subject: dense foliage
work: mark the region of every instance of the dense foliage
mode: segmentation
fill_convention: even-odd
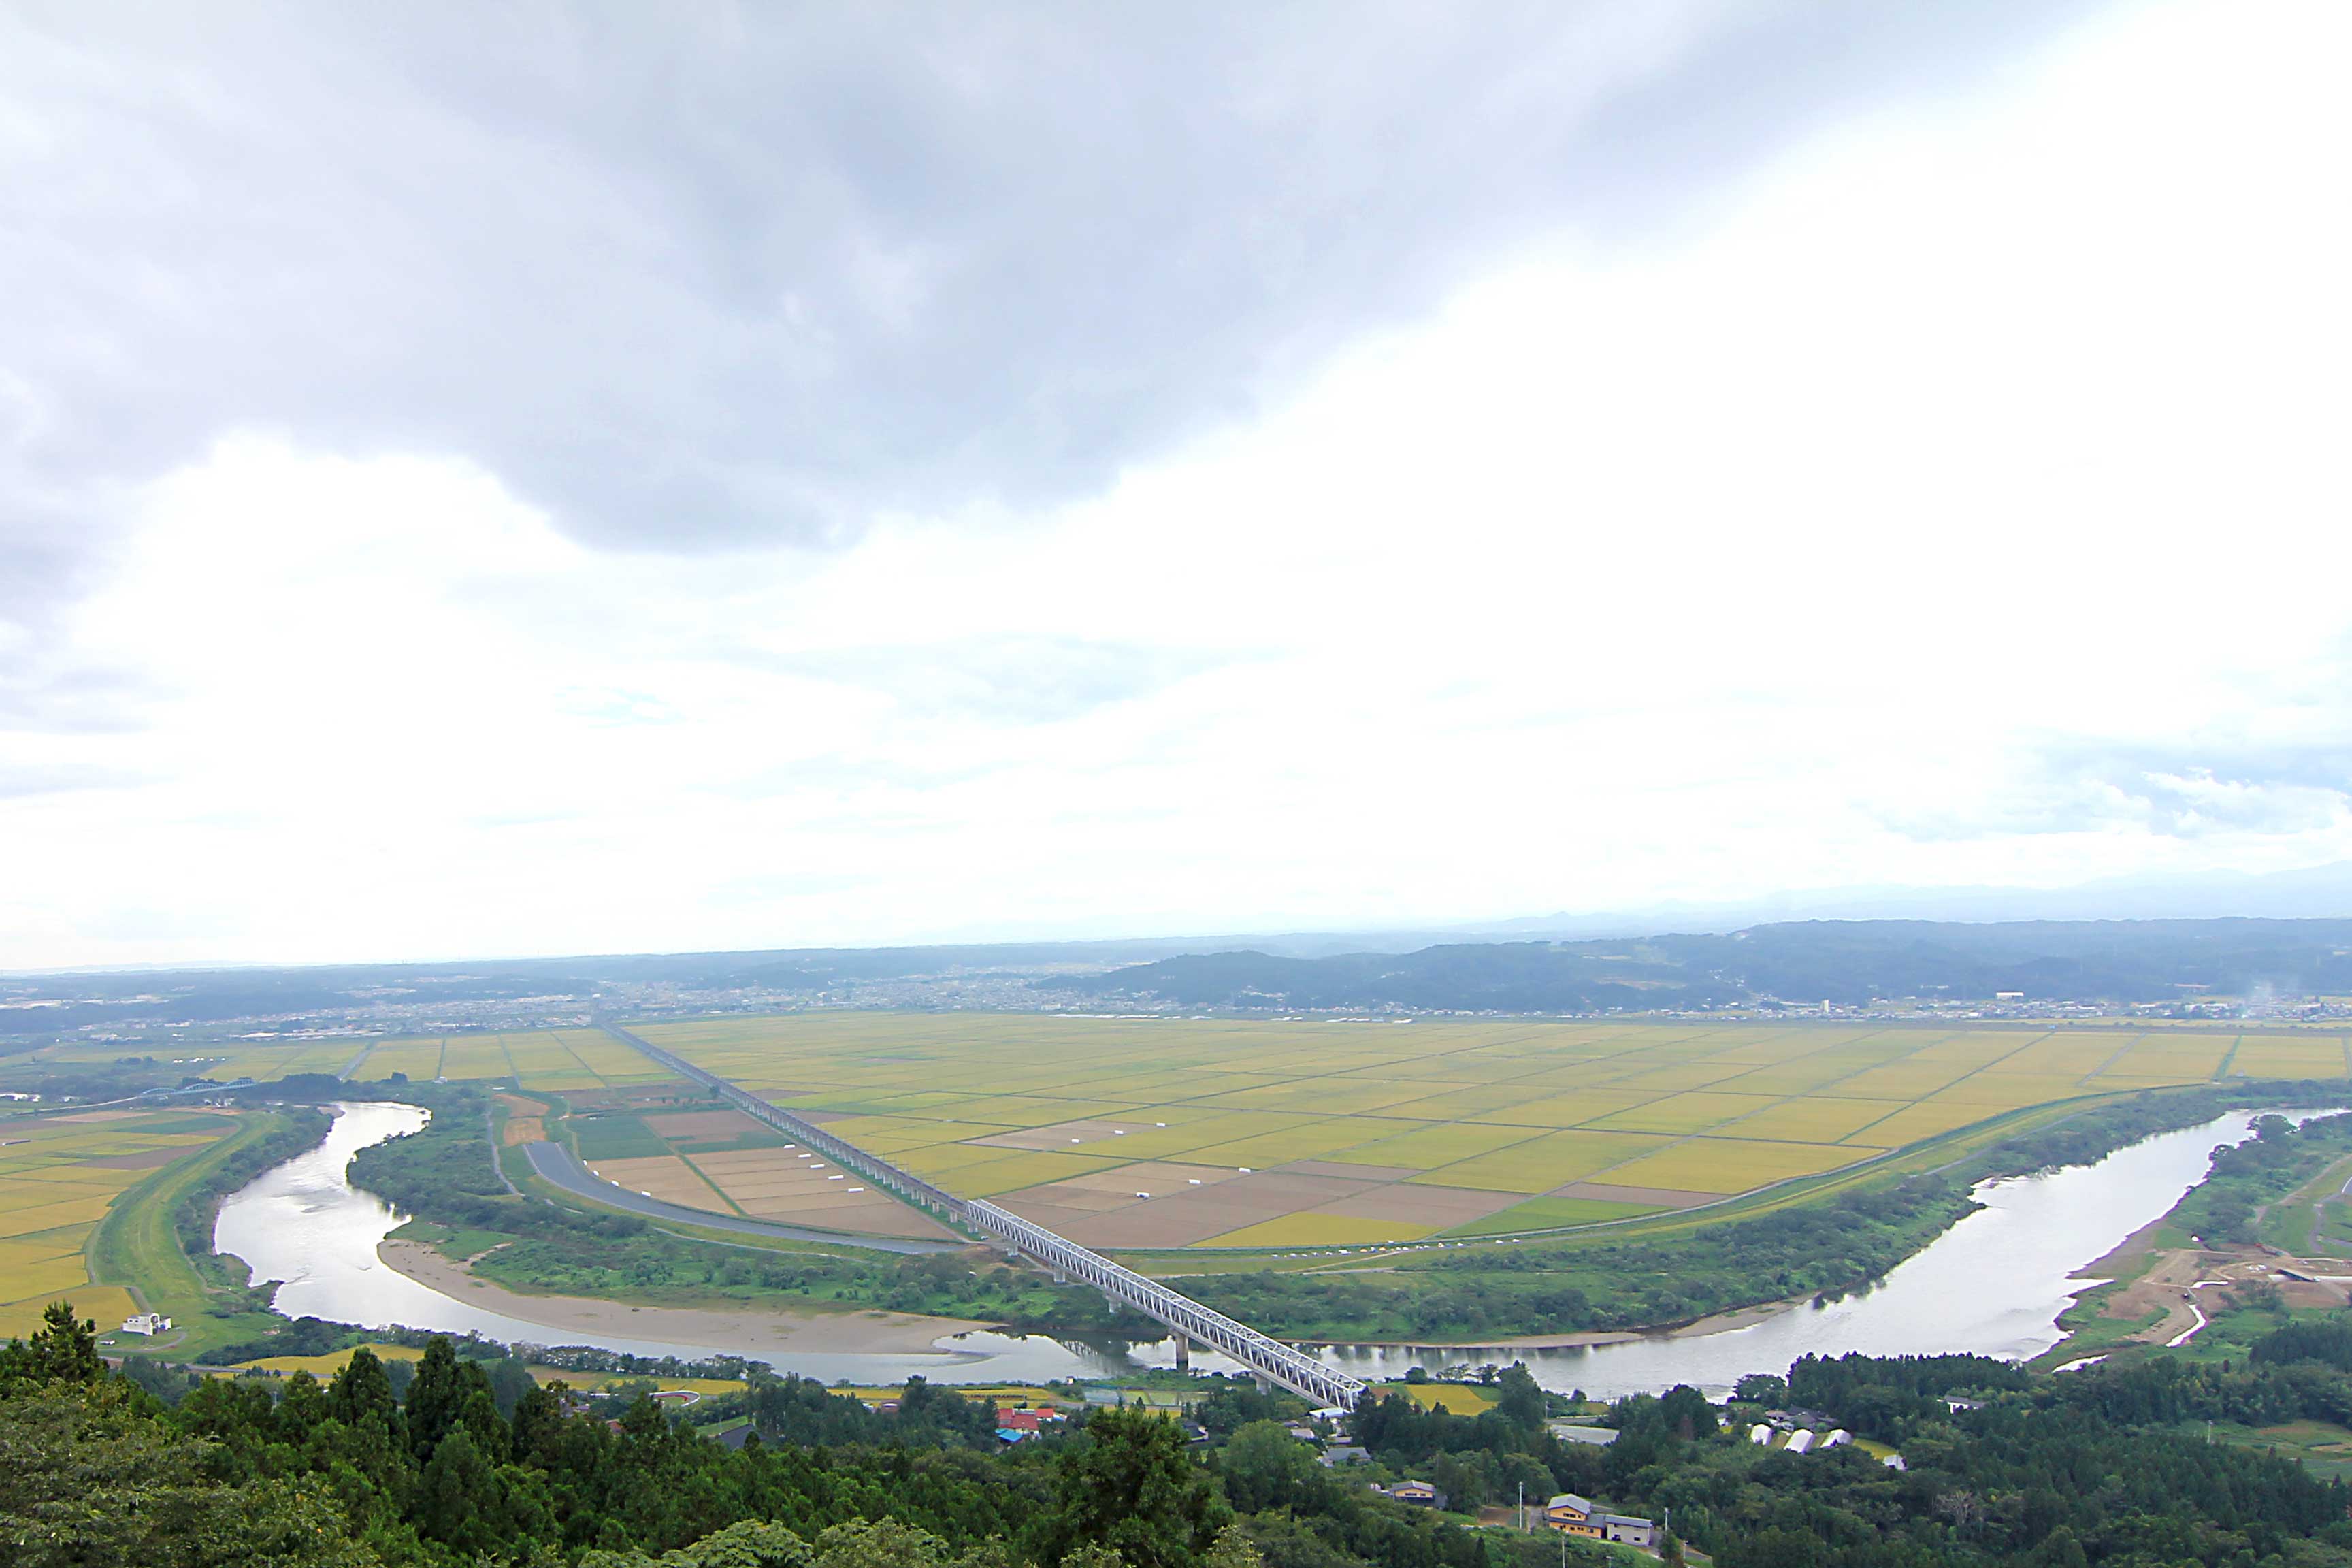
[[[1159,1568],[1524,1568],[1601,1558],[1597,1546],[1468,1531],[1366,1489],[1362,1473],[1430,1479],[1460,1509],[1566,1489],[1658,1519],[1727,1568],[2346,1568],[2352,1560],[2352,1490],[2257,1447],[2206,1441],[2203,1425],[2352,1421],[2352,1319],[2289,1325],[2262,1338],[2238,1364],[2156,1356],[2053,1377],[1975,1356],[1806,1358],[1781,1375],[1743,1379],[1738,1399],[1787,1400],[1901,1449],[1908,1468],[1894,1470],[1855,1446],[1799,1456],[1747,1442],[1754,1404],[1722,1410],[1688,1387],[1618,1402],[1609,1447],[1562,1443],[1545,1426],[1545,1397],[1521,1368],[1492,1379],[1493,1407],[1472,1418],[1381,1394],[1353,1418],[1370,1470],[1330,1469],[1286,1428],[1297,1402],[1221,1384],[1194,1410],[1215,1447],[1198,1458],[1173,1423],[1138,1408],[1096,1410],[1066,1436],[992,1452],[985,1407],[916,1381],[885,1411],[794,1379],[763,1378],[706,1419],[752,1418],[756,1430],[733,1448],[670,1421],[646,1398],[578,1403],[509,1364],[467,1359],[436,1339],[404,1384],[364,1350],[333,1378],[193,1380],[151,1392],[105,1370],[89,1327],[57,1308],[41,1335],[0,1351],[0,1558],[31,1565],[258,1563],[299,1568],[520,1563],[537,1568],[1018,1568],[1034,1563]]]
[[[1990,1563],[2118,1564],[2352,1563],[2351,1493],[2267,1452],[2210,1442],[2179,1426],[2192,1417],[2272,1422],[2342,1406],[2343,1376],[2305,1369],[2261,1373],[2158,1358],[2058,1376],[2031,1376],[2002,1363],[1959,1356],[1880,1361],[1856,1356],[1800,1363],[1788,1378],[1791,1396],[1830,1411],[1854,1430],[1900,1443],[1908,1468],[1894,1473],[1851,1448],[1796,1457],[1727,1440],[1678,1452],[1654,1439],[1631,1449],[1624,1436],[1609,1451],[1611,1467],[1648,1507],[1673,1507],[1677,1525],[1729,1568]],[[1641,1428],[1647,1414],[1635,1400],[1620,1408],[1620,1426]],[[1942,1396],[1970,1393],[1956,1410]]]
[[[715,1426],[746,1419],[763,1441],[824,1447],[887,1442],[924,1448],[957,1447],[992,1452],[998,1447],[996,1412],[991,1403],[970,1399],[951,1389],[931,1384],[919,1376],[908,1380],[892,1410],[883,1411],[835,1394],[814,1381],[795,1376],[777,1377],[755,1367],[743,1391],[707,1399],[694,1408],[689,1418],[698,1426]]]
[[[2352,1148],[2352,1116],[2336,1116],[2307,1122],[2298,1129],[2280,1117],[2266,1117],[2257,1124],[2256,1136],[2239,1144],[2216,1151],[2207,1178],[2189,1194],[2172,1213],[2172,1223],[2210,1244],[2257,1243],[2256,1220],[2263,1206],[2288,1194]]]
[[[12,1564],[450,1564],[484,1563],[625,1568],[662,1553],[670,1568],[716,1568],[761,1563],[815,1568],[1078,1563],[1089,1568],[1255,1568],[1249,1537],[1264,1528],[1277,1565],[1487,1568],[1482,1540],[1356,1486],[1332,1487],[1241,1529],[1215,1469],[1190,1450],[1176,1423],[1139,1408],[1096,1410],[1057,1438],[998,1453],[992,1409],[915,1380],[886,1412],[802,1380],[759,1377],[739,1403],[756,1428],[733,1447],[669,1420],[650,1400],[576,1402],[558,1384],[536,1386],[516,1363],[467,1359],[436,1337],[406,1379],[362,1347],[333,1378],[149,1380],[153,1390],[106,1371],[88,1324],[58,1306],[42,1333],[0,1351],[0,1556]]]
[[[1858,1433],[1900,1444],[1908,1468],[1895,1471],[1853,1446],[1801,1456],[1749,1444],[1745,1427],[1761,1407],[1735,1404],[1726,1430],[1715,1407],[1688,1387],[1620,1401],[1611,1411],[1617,1439],[1605,1448],[1549,1443],[1490,1412],[1473,1420],[1382,1397],[1358,1418],[1358,1434],[1380,1458],[1436,1476],[1492,1475],[1506,1485],[1526,1478],[1531,1497],[1544,1479],[1653,1519],[1671,1516],[1674,1530],[1727,1568],[1935,1568],[1999,1564],[2042,1568],[2098,1563],[2120,1567],[2352,1564],[2352,1491],[2263,1451],[2208,1442],[2183,1424],[2221,1419],[2255,1425],[2352,1416],[2352,1378],[2335,1366],[2276,1364],[2281,1357],[2324,1341],[2274,1336],[2261,1367],[2236,1369],[2160,1359],[2054,1377],[1976,1356],[1805,1358],[1782,1376],[1744,1379],[1739,1394],[1821,1410]]]
[[[686,1547],[747,1521],[783,1528],[764,1537],[770,1555],[798,1563],[835,1527],[889,1519],[908,1529],[909,1560],[1036,1561],[1041,1542],[1075,1551],[1106,1544],[1100,1520],[1074,1516],[1068,1469],[1083,1463],[1090,1498],[1108,1485],[1130,1499],[1178,1500],[1135,1512],[1122,1523],[1133,1562],[1187,1568],[1208,1562],[1228,1517],[1202,1466],[1169,1439],[1170,1425],[1135,1413],[1099,1417],[1060,1455],[1005,1457],[908,1446],[802,1447],[750,1442],[732,1449],[677,1426],[643,1398],[612,1421],[569,1412],[560,1387],[526,1387],[503,1415],[488,1373],[440,1340],[428,1349],[401,1399],[379,1360],[363,1349],[327,1384],[309,1377],[203,1381],[168,1409],[98,1362],[89,1329],[60,1310],[35,1341],[0,1352],[1,1536],[10,1563],[558,1563],[598,1548],[604,1563]]]

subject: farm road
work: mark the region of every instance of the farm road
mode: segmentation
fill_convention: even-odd
[[[716,1214],[650,1198],[599,1178],[581,1165],[569,1150],[554,1142],[540,1142],[522,1145],[536,1174],[564,1190],[604,1205],[644,1215],[712,1229],[765,1236],[791,1240],[845,1246],[901,1254],[923,1254],[954,1250],[967,1243],[916,1240],[848,1235]]]

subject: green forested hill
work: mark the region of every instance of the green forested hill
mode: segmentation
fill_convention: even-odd
[[[1563,1012],[1708,1006],[1760,998],[1858,1005],[1886,996],[1988,1000],[2010,991],[2037,1001],[2150,1002],[2179,998],[2192,988],[2235,996],[2266,986],[2299,994],[2352,994],[2352,921],[2214,920],[1978,923],[1896,921],[1789,922],[1721,934],[1668,934],[1636,940],[1457,943],[1406,953],[1368,952],[1301,959],[1246,951],[1172,956],[1073,983],[1085,989],[1192,1005],[1260,1005]]]

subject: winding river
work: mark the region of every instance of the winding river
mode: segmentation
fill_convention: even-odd
[[[2246,1139],[2257,1112],[2232,1112],[2196,1127],[2149,1138],[2086,1166],[1980,1184],[1975,1194],[1985,1205],[1870,1289],[1831,1303],[1784,1308],[1748,1326],[1704,1334],[1658,1335],[1577,1348],[1339,1346],[1322,1352],[1330,1363],[1366,1378],[1399,1377],[1407,1368],[1523,1359],[1545,1386],[1605,1398],[1689,1383],[1719,1395],[1748,1371],[1780,1371],[1802,1354],[1970,1352],[2025,1360],[2060,1341],[2055,1319],[2093,1281],[2071,1277],[2168,1209],[2204,1175],[2213,1147]],[[529,1343],[567,1342],[578,1337],[471,1304],[402,1275],[379,1260],[377,1245],[406,1217],[348,1181],[348,1165],[358,1150],[424,1126],[427,1112],[403,1103],[356,1102],[338,1106],[328,1139],[318,1148],[267,1172],[226,1201],[215,1229],[215,1247],[247,1262],[254,1281],[277,1280],[276,1310],[380,1328],[398,1324]],[[777,1367],[825,1381],[896,1382],[919,1373],[936,1381],[984,1382],[1109,1375],[1174,1362],[1173,1342],[1106,1345],[978,1331],[940,1340],[928,1354],[794,1353]],[[695,1360],[730,1352],[727,1345],[597,1336],[605,1349]],[[1195,1353],[1200,1370],[1237,1370],[1221,1357]],[[2292,1111],[2296,1121],[2330,1111]]]

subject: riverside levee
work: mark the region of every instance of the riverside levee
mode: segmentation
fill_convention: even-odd
[[[1369,1386],[1297,1350],[992,1204],[953,1195],[614,1024],[604,1029],[681,1077],[702,1085],[756,1120],[791,1135],[915,1205],[968,1232],[993,1240],[1055,1274],[1082,1280],[1113,1300],[1148,1315],[1193,1342],[1223,1352],[1264,1378],[1327,1406],[1354,1408]]]

